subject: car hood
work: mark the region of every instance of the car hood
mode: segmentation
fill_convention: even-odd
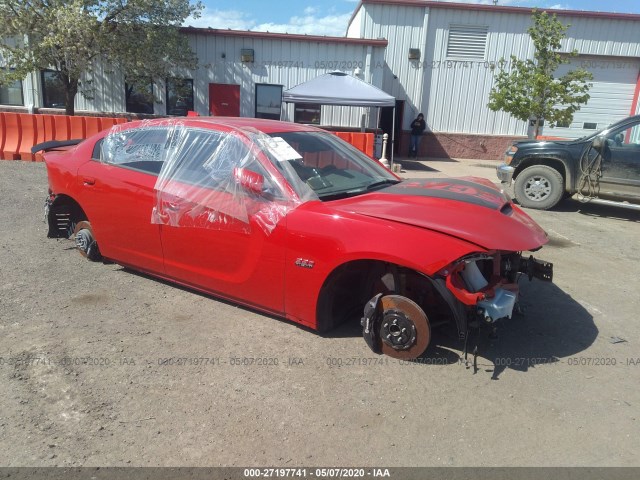
[[[372,193],[335,201],[334,206],[337,210],[411,225],[432,230],[468,241],[489,250],[523,251],[536,249],[548,242],[547,234],[531,218],[512,202],[510,198],[486,179],[471,177],[452,179],[416,179],[408,180]]]
[[[555,146],[562,147],[567,147],[583,142],[579,142],[576,140],[537,140],[523,140],[512,143],[519,148],[517,149],[528,149],[547,148]]]

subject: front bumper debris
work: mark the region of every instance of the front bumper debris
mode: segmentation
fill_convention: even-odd
[[[547,281],[551,282],[553,279],[553,264],[551,263],[536,259],[532,255],[527,259],[521,258],[519,271],[526,274],[530,280],[536,278],[543,281]]]
[[[510,186],[512,182],[513,176],[515,169],[508,165],[504,164],[500,164],[496,169],[496,173],[502,185]]]
[[[505,318],[510,319],[518,296],[517,292],[512,291],[502,288],[496,288],[494,291],[494,296],[488,299],[482,300],[477,303],[477,313],[488,323],[493,323]]]
[[[514,307],[518,299],[519,287],[517,281],[517,274],[525,274],[530,280],[534,278],[550,282],[553,278],[553,263],[538,260],[531,256],[524,258],[519,254],[505,254],[495,253],[493,257],[489,256],[464,259],[442,272],[446,286],[456,299],[488,323],[494,323],[504,318],[511,318]]]

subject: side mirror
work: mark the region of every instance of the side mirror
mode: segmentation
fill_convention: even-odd
[[[253,194],[258,195],[263,193],[264,179],[263,175],[247,169],[235,167],[233,173],[235,182],[245,190]]]
[[[605,140],[602,136],[599,136],[595,137],[592,143],[592,148],[593,148],[598,151],[601,152],[605,144]]]

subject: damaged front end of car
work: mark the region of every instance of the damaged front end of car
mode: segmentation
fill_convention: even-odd
[[[517,281],[520,274],[526,274],[530,281],[534,278],[546,281],[552,281],[553,275],[553,264],[534,259],[533,255],[526,259],[519,253],[492,252],[488,254],[472,255],[462,258],[438,272],[438,277],[443,278],[447,288],[459,302],[471,309],[475,309],[475,314],[483,321],[490,324],[502,319],[511,317],[518,295],[519,289]]]
[[[491,251],[482,253],[467,255],[451,263],[431,277],[425,275],[423,279],[435,289],[448,306],[457,328],[459,339],[464,342],[464,357],[466,362],[470,350],[473,355],[474,371],[477,371],[478,342],[480,331],[488,327],[491,335],[495,335],[498,322],[512,317],[517,308],[519,293],[518,280],[524,276],[530,280],[553,281],[553,264],[524,255],[520,252]],[[410,300],[401,296],[378,294],[366,304],[361,322],[366,343],[376,353],[383,353],[400,359],[414,359],[422,353],[431,339],[429,322],[421,309]],[[415,349],[416,338],[423,340]]]

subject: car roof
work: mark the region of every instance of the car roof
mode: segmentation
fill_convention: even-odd
[[[220,130],[229,130],[251,128],[266,134],[290,132],[303,132],[316,131],[320,132],[325,130],[309,125],[274,120],[244,117],[184,117],[164,118],[149,120],[145,120],[141,122],[132,122],[128,124],[121,124],[126,129],[129,127],[134,128],[142,125],[149,126],[160,126],[183,125],[191,127],[196,127]]]

